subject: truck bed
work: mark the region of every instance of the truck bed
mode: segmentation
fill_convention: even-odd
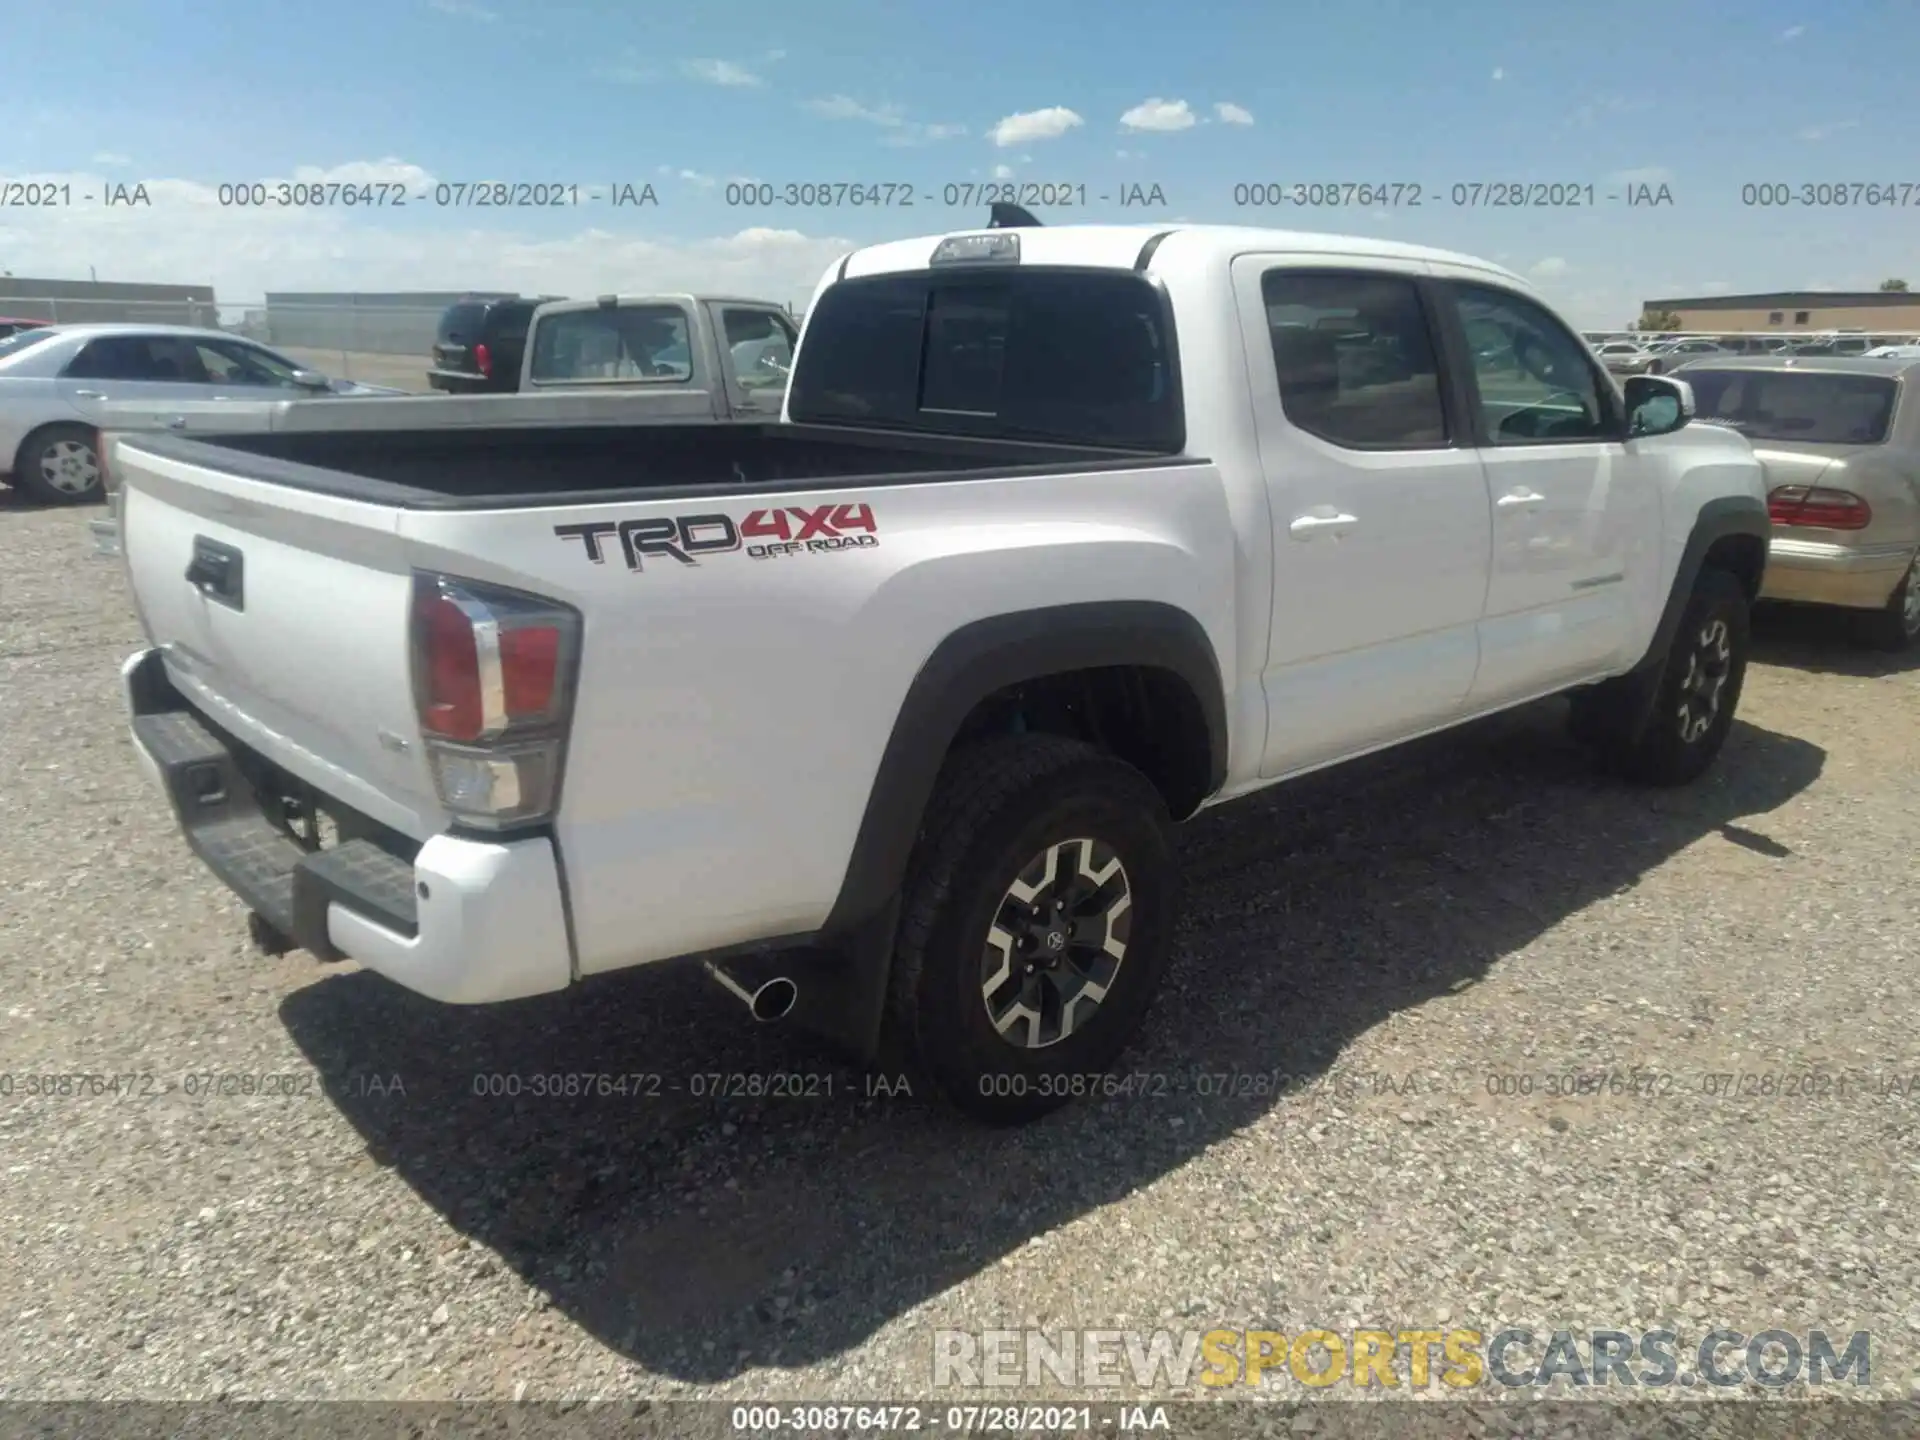
[[[653,426],[258,433],[190,438],[166,433],[121,434],[120,444],[143,452],[293,488],[409,509],[496,509],[609,500],[632,494],[660,498],[716,492],[819,488],[824,481],[899,484],[983,471],[1003,476],[1057,470],[1133,469],[1152,464],[1192,464],[1192,457],[1151,455],[1129,450],[771,422],[765,424],[693,423]]]

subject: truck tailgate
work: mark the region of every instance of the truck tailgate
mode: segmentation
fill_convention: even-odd
[[[443,828],[444,820],[418,740],[409,651],[411,565],[392,508],[230,477],[215,469],[140,451],[136,435],[112,437],[110,465],[120,485],[124,564],[149,641],[164,650],[169,678],[211,720],[291,773],[386,825],[421,840]]]

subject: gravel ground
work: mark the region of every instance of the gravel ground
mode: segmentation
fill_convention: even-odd
[[[1191,910],[1171,980],[1130,1065],[1156,1093],[1083,1104],[1017,1133],[975,1130],[914,1099],[879,1096],[796,1033],[754,1025],[706,980],[682,968],[612,978],[561,997],[476,1012],[436,1007],[352,967],[250,954],[239,904],[193,860],[133,764],[115,669],[140,638],[116,568],[90,558],[84,512],[31,510],[0,500],[0,770],[8,800],[0,922],[6,1071],[135,1074],[140,1095],[11,1096],[0,1103],[0,1314],[9,1321],[0,1388],[6,1398],[904,1397],[930,1393],[934,1330],[1011,1327],[1674,1329],[1687,1349],[1713,1327],[1873,1332],[1872,1395],[1920,1392],[1919,1007],[1914,1000],[1920,665],[1857,652],[1825,617],[1770,617],[1723,765],[1695,790],[1646,794],[1592,778],[1545,706],[1204,816],[1185,833]],[[475,1075],[570,1072],[805,1072],[831,1097],[767,1100],[480,1097]],[[1718,1095],[1714,1076],[1847,1076],[1848,1093]],[[1549,1076],[1644,1071],[1655,1094],[1554,1096]],[[189,1075],[302,1076],[292,1095],[189,1095]],[[1202,1095],[1224,1072],[1309,1076],[1293,1094]]]

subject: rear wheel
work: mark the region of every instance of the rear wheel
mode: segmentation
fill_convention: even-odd
[[[49,504],[76,504],[100,500],[104,495],[104,475],[95,447],[95,431],[85,426],[70,424],[48,425],[26,437],[15,460],[13,483],[32,498]]]
[[[1643,783],[1675,787],[1696,780],[1714,762],[1730,731],[1743,685],[1750,643],[1750,603],[1743,582],[1726,570],[1704,569],[1698,577],[1665,660],[1655,676],[1622,678],[1575,696],[1570,726],[1576,739],[1595,748],[1609,768]]]
[[[1910,566],[1882,609],[1861,616],[1863,637],[1878,649],[1896,653],[1907,651],[1920,642],[1920,556]]]
[[[1029,736],[988,742],[955,753],[943,771],[910,872],[891,978],[890,1017],[911,1069],[960,1110],[993,1123],[1025,1122],[1103,1088],[1100,1080],[1139,1028],[1170,956],[1178,888],[1169,817],[1160,794],[1139,771],[1085,744],[1055,737]]]

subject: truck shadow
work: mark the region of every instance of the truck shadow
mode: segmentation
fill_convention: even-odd
[[[1818,778],[1825,752],[1803,741],[1740,723],[1714,775],[1686,791],[1639,791],[1599,778],[1560,734],[1561,702],[1548,702],[1203,815],[1185,829],[1189,915],[1163,995],[1126,1064],[1144,1093],[1082,1102],[1022,1131],[978,1129],[836,1063],[799,1032],[758,1025],[693,967],[673,966],[597,981],[559,996],[478,1011],[440,1007],[360,971],[317,982],[284,1001],[282,1018],[374,1155],[462,1232],[550,1295],[559,1312],[654,1373],[711,1383],[756,1366],[808,1364],[847,1351],[902,1314],[1057,1227],[1160,1178],[1273,1108],[1307,1102],[1275,1093],[1199,1094],[1196,1074],[1324,1074],[1353,1039],[1393,1014],[1458,992],[1567,916],[1628,886],[1687,846],[1714,834],[1768,857],[1791,853],[1754,826]],[[715,1098],[701,1075],[795,1076],[805,1096]],[[534,1096],[536,1075],[634,1076],[625,1095]]]
[[[1860,639],[1858,613],[1835,608],[1769,602],[1755,608],[1753,615],[1753,663],[1782,666],[1807,672],[1863,678],[1878,678],[1906,674],[1920,668],[1920,645],[1899,654],[1874,649]]]

